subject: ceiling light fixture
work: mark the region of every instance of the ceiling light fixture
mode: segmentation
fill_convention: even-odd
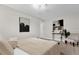
[[[40,10],[38,9],[42,10],[46,9],[47,5],[48,4],[33,4],[33,6],[34,8]]]

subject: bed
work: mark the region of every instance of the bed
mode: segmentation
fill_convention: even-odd
[[[31,55],[45,55],[43,54],[48,55],[53,54],[57,54],[57,48],[56,50],[57,46],[56,47],[57,43],[58,42],[53,41],[45,40],[38,38],[28,38],[24,39],[19,39],[18,42],[18,46],[17,44],[18,48],[19,48]]]
[[[12,40],[8,40],[2,37],[0,37],[0,55],[37,55],[50,54],[55,54],[50,52],[51,50],[52,52],[55,51],[50,49],[55,46],[57,43],[57,42],[46,40],[41,39],[37,38],[30,38],[22,39],[18,39],[17,42],[18,42],[16,46],[16,41],[13,37],[14,41]]]
[[[72,45],[68,44],[60,43],[62,44],[58,45],[58,42],[47,40],[42,39],[38,38],[32,38],[34,37],[30,38],[27,38],[23,39],[22,37],[22,39],[18,39],[17,42],[17,46],[13,41],[14,44],[12,44],[12,39],[10,44],[7,40],[5,40],[2,38],[0,38],[0,54],[3,55],[62,55],[60,54],[69,55],[79,55],[79,50],[78,52],[79,48],[79,47],[75,46],[74,48]],[[16,46],[13,45],[15,44]],[[15,47],[15,49],[13,48]],[[16,43],[16,40],[15,41]]]

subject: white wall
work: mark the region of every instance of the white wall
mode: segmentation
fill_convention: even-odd
[[[72,14],[74,15],[70,15],[66,16],[68,15],[58,16],[60,17],[53,16],[53,18],[48,20],[44,22],[44,25],[43,30],[44,28],[43,32],[44,30],[43,35],[44,33],[43,38],[52,39],[52,30],[53,28],[52,27],[53,21],[57,20],[64,19],[64,28],[65,28],[72,33],[79,33],[79,15],[78,15]]]
[[[52,19],[47,20],[42,22],[40,22],[40,19],[33,17],[27,15],[14,10],[10,8],[6,7],[2,5],[0,5],[0,34],[6,37],[17,37],[15,36],[22,37],[33,36],[45,38],[52,39],[52,24],[54,20],[58,20],[63,18],[65,23],[64,22],[65,25],[63,26],[67,29],[72,33],[79,33],[79,25],[78,27],[79,23],[79,15],[77,14],[76,16],[75,14],[71,15],[67,15],[59,16],[57,19],[57,16],[52,16]],[[31,19],[30,22],[30,32],[25,32],[23,33],[19,32],[19,16],[27,17]]]
[[[0,5],[0,34],[6,37],[17,37],[15,36],[21,37],[34,36],[39,36],[40,34],[40,20],[34,17],[29,16],[25,14],[21,13],[10,8],[2,5]],[[21,32],[23,33],[19,32],[19,16],[23,17],[27,17],[31,19],[30,22],[30,32]]]
[[[44,27],[44,22],[46,21],[40,21],[40,38],[43,38],[44,33],[43,35],[44,29],[43,31]]]

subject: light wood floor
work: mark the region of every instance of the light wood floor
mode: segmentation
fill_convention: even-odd
[[[47,54],[53,55],[51,54],[56,55],[79,55],[79,47],[75,46],[73,48],[73,45],[61,43],[60,45],[57,44],[53,46],[50,50],[45,53],[45,54],[49,55]]]

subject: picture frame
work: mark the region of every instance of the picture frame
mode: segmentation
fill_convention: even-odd
[[[19,17],[19,32],[30,32],[30,18],[23,17]]]

